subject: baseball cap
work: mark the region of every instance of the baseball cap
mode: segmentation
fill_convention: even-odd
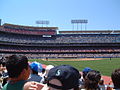
[[[85,68],[84,68],[82,72],[88,72],[92,70],[91,68],[87,67]]]
[[[47,82],[48,86],[58,89],[66,90],[67,89],[71,89],[79,86],[79,80],[81,77],[81,76],[78,70],[75,68],[69,65],[61,65],[57,66],[51,69],[50,70],[47,77]],[[53,79],[58,79],[62,84],[62,86],[60,86],[54,85],[49,83],[50,79],[51,81]]]
[[[30,64],[30,68],[35,71],[37,72],[41,72],[42,70],[42,65],[38,62],[33,62]]]

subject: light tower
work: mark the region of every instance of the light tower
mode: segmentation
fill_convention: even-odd
[[[88,20],[84,19],[74,19],[76,20],[71,20],[71,24],[73,24],[73,31],[74,29],[74,24],[76,24],[77,26],[77,30],[79,30],[78,26],[80,23],[81,25],[81,30],[83,30],[83,25],[82,27],[83,23],[85,25],[84,30],[87,30],[87,26]]]
[[[43,25],[46,25],[47,28],[47,26],[50,22],[47,20],[38,20],[37,19],[36,24],[41,24],[43,28]]]
[[[2,19],[0,19],[0,27],[2,24]]]

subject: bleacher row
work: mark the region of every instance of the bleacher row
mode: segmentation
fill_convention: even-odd
[[[44,30],[38,31],[31,31],[21,30],[9,29],[2,29],[3,31],[16,33],[21,34],[25,34],[38,35],[44,35],[42,34],[47,35],[55,35],[56,34],[55,31]]]
[[[55,35],[56,33],[56,31],[57,27],[51,27],[49,28],[45,27],[47,28],[42,28],[42,29],[38,27],[39,28],[32,27],[28,27],[16,25],[6,24],[5,25],[4,23],[3,28],[1,28],[1,31],[9,32],[13,33],[24,34],[39,35],[44,35],[42,34],[47,35]]]
[[[33,54],[29,56],[32,58],[39,56],[37,57],[42,58],[53,58],[68,57],[72,57],[77,58],[77,57],[81,58],[90,57],[101,57],[99,58],[106,57],[120,57],[120,46],[119,48],[120,42],[120,34],[87,34],[55,34],[56,32],[55,28],[53,28],[50,30],[46,28],[40,29],[42,30],[35,29],[35,31],[33,30],[34,28],[29,27],[31,28],[26,28],[18,26],[13,26],[10,25],[1,27],[0,28],[0,45],[1,45],[0,49],[0,53],[17,53],[21,54],[23,53],[28,55],[31,54]],[[45,33],[50,35],[52,37],[44,37]],[[62,47],[59,46],[63,45],[62,46]]]
[[[106,54],[108,53],[96,54],[90,54],[92,53],[86,54],[87,53],[81,54],[59,54],[61,53],[57,54],[54,54],[50,53],[52,54],[18,54],[21,55],[25,55],[30,59],[39,59],[43,58],[41,59],[52,58],[120,58],[120,54],[116,53]],[[5,53],[1,53],[0,55],[3,56],[8,56],[13,54]]]
[[[85,35],[81,34],[76,34],[64,35],[62,34],[54,35],[50,37],[42,37],[42,35],[29,35],[17,34],[13,34],[0,32],[0,41],[12,42],[19,43],[120,43],[120,35],[118,34],[91,34],[93,35],[89,34],[83,34]]]
[[[70,52],[75,53],[79,53],[77,52],[82,53],[86,53],[84,52],[89,53],[87,52],[92,53],[102,53],[106,52],[111,53],[120,53],[120,47],[39,47],[29,46],[31,47],[27,46],[12,46],[6,45],[8,46],[2,45],[0,47],[0,51],[3,52],[32,52],[30,53],[35,52],[33,53],[37,52],[40,53],[45,52],[49,53],[49,52],[53,53],[57,52],[56,53],[60,52],[58,53],[65,53],[69,52],[70,54]]]
[[[26,54],[29,58],[33,59],[34,57],[34,59],[45,58],[56,58],[54,57],[59,58],[104,58],[102,57],[107,58],[116,58],[120,57],[120,54],[110,53],[112,54]]]

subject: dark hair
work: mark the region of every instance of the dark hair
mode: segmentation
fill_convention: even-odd
[[[83,72],[83,78],[84,80],[88,72]]]
[[[85,88],[90,89],[99,89],[99,88],[98,84],[101,78],[101,75],[99,71],[93,70],[91,71],[89,71],[85,78]]]
[[[116,89],[120,88],[120,67],[119,69],[115,69],[112,73],[111,76],[114,86],[115,90]]]
[[[7,67],[8,74],[10,78],[14,78],[18,77],[23,70],[24,69],[28,69],[28,60],[26,56],[18,55],[13,55],[9,56],[6,60],[6,69]]]
[[[37,74],[38,76],[38,72],[32,69],[31,69],[33,74]]]
[[[102,78],[99,82],[99,85],[104,85],[104,80]]]
[[[42,68],[42,73],[45,73],[45,68]]]

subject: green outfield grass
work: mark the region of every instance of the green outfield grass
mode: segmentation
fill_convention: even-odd
[[[89,67],[95,70],[98,70],[104,75],[110,76],[112,71],[117,68],[120,68],[120,58],[112,58],[111,60],[106,58],[105,58],[101,60],[97,60],[85,61],[49,61],[37,60],[33,59],[35,60],[29,60],[32,61],[37,61],[43,64],[49,65],[49,64],[57,66],[56,65],[68,64],[71,65],[75,67],[79,70],[82,71],[85,67]],[[64,60],[66,59],[61,59]],[[56,60],[58,60],[57,58]]]

